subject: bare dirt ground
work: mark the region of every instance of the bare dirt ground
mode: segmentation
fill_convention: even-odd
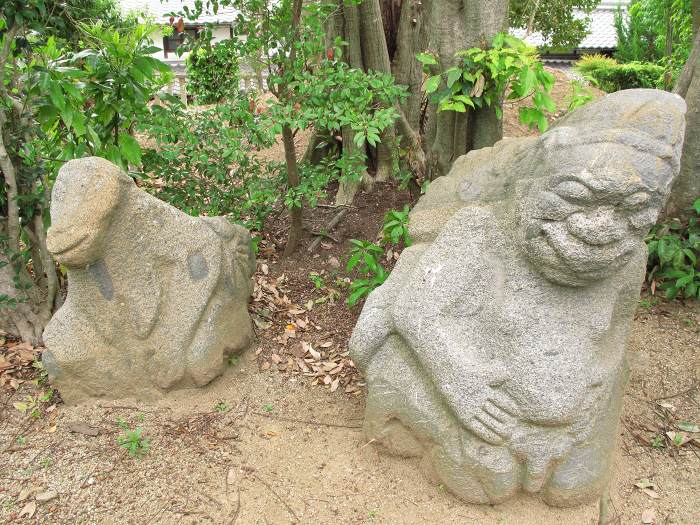
[[[182,391],[151,405],[128,400],[75,407],[40,402],[39,417],[24,415],[12,404],[41,389],[25,381],[16,392],[5,388],[1,406],[0,444],[0,523],[80,524],[84,523],[273,524],[295,523],[472,524],[596,524],[597,508],[595,503],[574,509],[551,509],[531,497],[492,507],[465,505],[420,474],[416,461],[384,455],[364,438],[361,429],[364,395],[312,384],[315,378],[296,371],[260,370],[265,362],[251,351],[210,386],[200,391]],[[634,369],[627,393],[610,492],[610,523],[641,524],[643,515],[649,523],[695,524],[699,522],[700,494],[698,433],[680,432],[681,422],[700,423],[700,400],[696,372],[700,319],[699,305],[663,304],[639,311],[629,346]],[[150,441],[150,451],[137,460],[117,445],[120,417],[130,429],[139,426]],[[665,433],[677,431],[683,440],[696,436],[695,440],[678,446]],[[286,358],[294,353],[280,350],[274,354]]]
[[[255,291],[250,307],[258,336],[258,342],[206,389],[178,392],[150,405],[129,399],[68,408],[32,365],[41,350],[0,336],[0,523],[83,524],[480,524],[548,525],[597,523],[598,509],[595,503],[572,509],[553,509],[528,496],[497,506],[467,506],[421,475],[417,461],[385,455],[364,437],[361,429],[365,395],[362,378],[347,355],[347,340],[362,305],[349,309],[344,303],[348,278],[343,267],[351,238],[374,240],[387,209],[401,209],[411,197],[392,182],[360,196],[345,218],[313,254],[306,250],[314,231],[321,231],[337,210],[321,207],[306,215],[304,247],[287,261],[278,257],[288,227],[283,213],[271,222],[260,245]],[[633,326],[629,349],[632,372],[626,395],[610,489],[609,524],[700,524],[700,401],[698,370],[700,363],[700,304],[669,303],[644,295]],[[120,436],[138,427],[148,442],[149,450],[136,459],[117,443]],[[529,133],[506,112],[505,133],[511,136]],[[567,85],[561,85],[555,98],[567,96]],[[387,253],[387,267],[394,263],[394,253]],[[300,135],[298,147],[302,152],[306,138]]]

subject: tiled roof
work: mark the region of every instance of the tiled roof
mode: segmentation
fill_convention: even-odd
[[[625,7],[629,4],[629,0],[602,0],[601,4],[590,14],[590,18],[589,33],[576,48],[579,49],[615,49],[617,46],[617,36],[614,24],[614,18],[617,7],[620,6]],[[545,41],[540,33],[531,33],[525,40],[531,45],[538,47],[545,45]],[[525,34],[525,29],[514,29],[510,32],[521,39]],[[576,16],[585,16],[580,12]]]
[[[194,6],[194,0],[118,0],[118,4],[124,13],[131,11],[144,11],[155,18],[156,23],[167,23],[169,18],[166,14],[172,12],[181,12],[184,5],[193,10]],[[216,15],[211,13],[207,14],[203,14],[195,21],[201,23],[207,23],[228,25],[235,21],[238,11],[232,7],[219,7]]]

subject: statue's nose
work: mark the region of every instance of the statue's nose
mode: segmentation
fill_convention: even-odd
[[[618,217],[613,209],[599,209],[588,212],[581,212],[570,215],[567,220],[567,228],[570,233],[579,239],[591,245],[604,245],[621,240],[627,235],[627,230],[623,219]]]

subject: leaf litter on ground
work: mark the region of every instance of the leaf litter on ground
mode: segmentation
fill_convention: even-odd
[[[291,293],[287,286],[287,276],[283,274],[277,277],[270,276],[267,264],[258,264],[251,306],[251,314],[257,329],[261,332],[264,338],[276,344],[271,352],[264,352],[260,347],[257,352],[261,370],[274,370],[311,378],[311,384],[323,386],[334,392],[342,387],[344,392],[348,394],[359,395],[364,385],[360,374],[345,348],[341,348],[333,340],[323,336],[324,328],[314,322],[313,308],[314,304],[299,305],[290,299]],[[328,296],[333,297],[333,289]]]

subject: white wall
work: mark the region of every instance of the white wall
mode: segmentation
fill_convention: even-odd
[[[152,55],[155,57],[167,63],[183,64],[188,53],[183,53],[183,55],[179,57],[174,53],[168,53],[168,57],[166,59],[162,50],[163,46],[163,39],[162,30],[159,29],[153,33],[152,37],[155,46],[160,48],[160,50]],[[212,42],[216,42],[230,38],[230,26],[217,26],[212,29]]]

